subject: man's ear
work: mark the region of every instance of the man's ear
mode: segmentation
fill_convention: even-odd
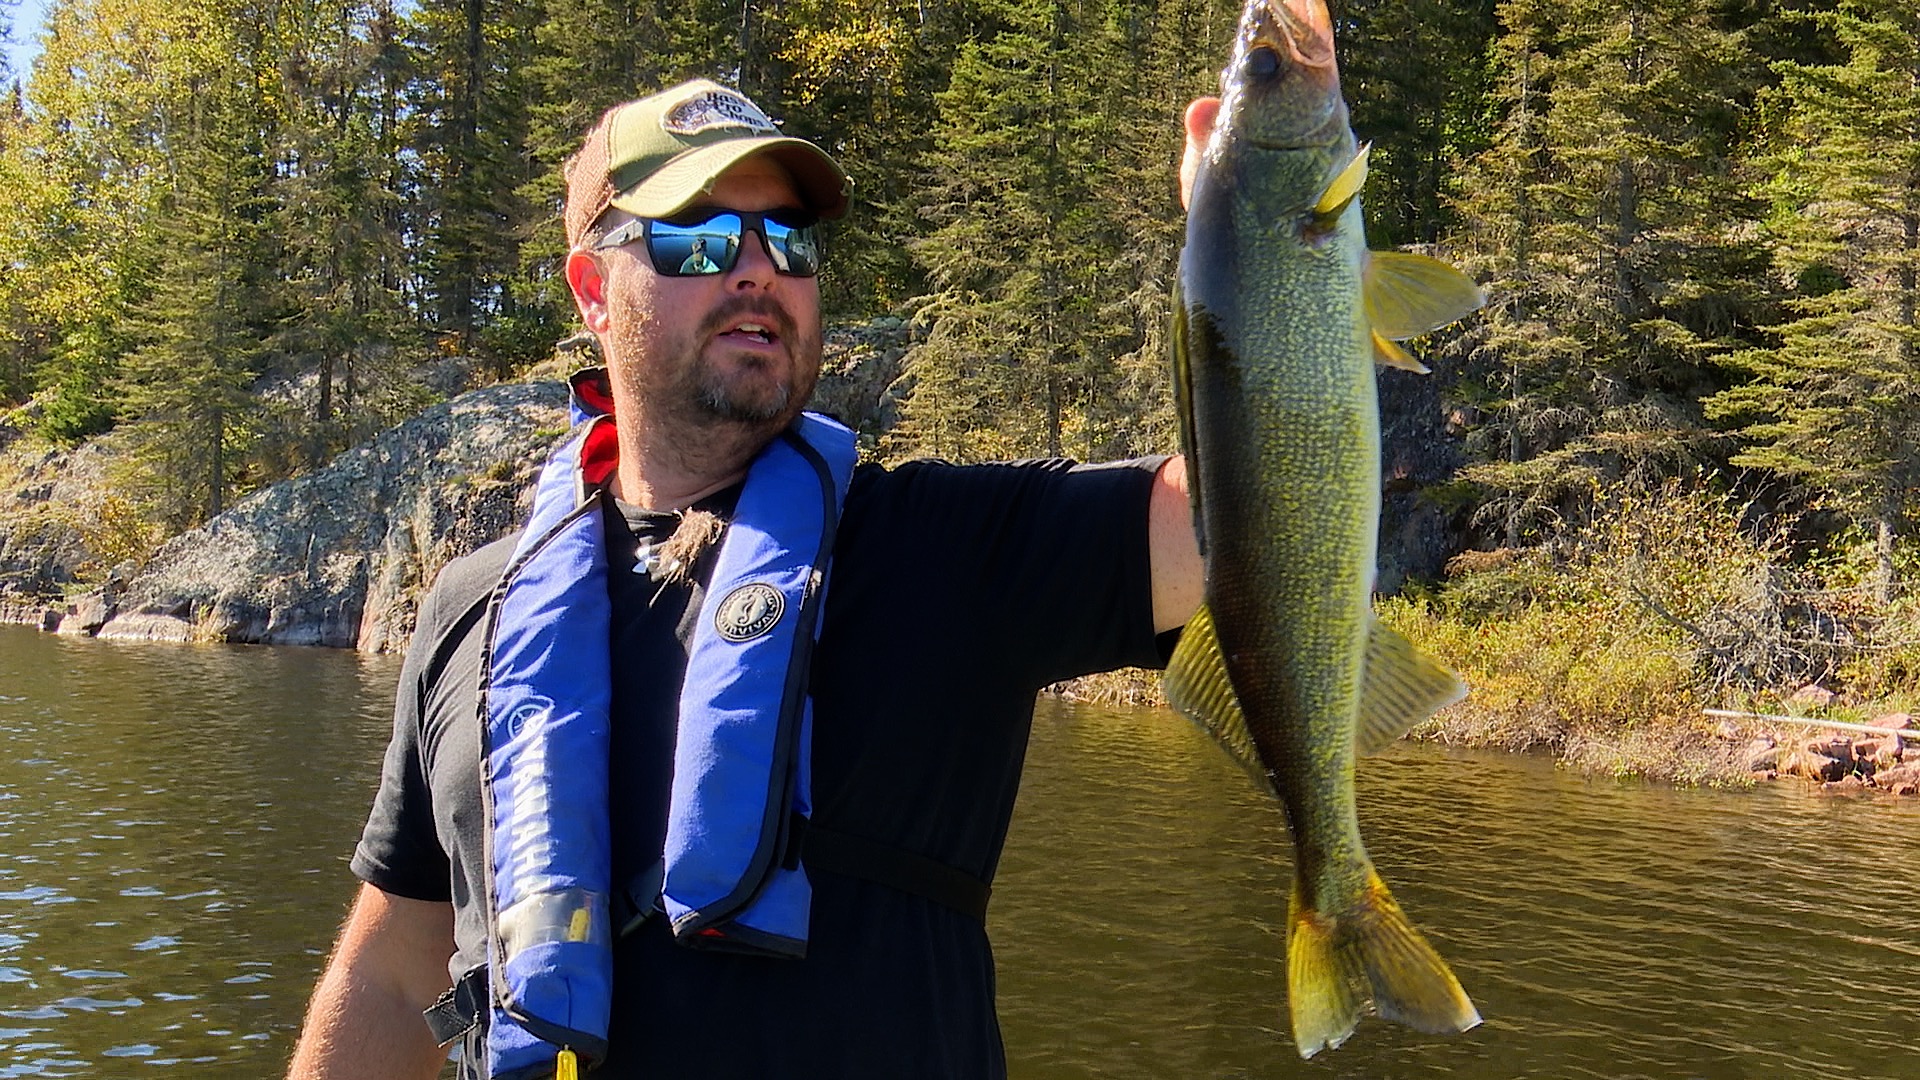
[[[587,251],[575,249],[569,253],[565,265],[565,274],[577,308],[587,329],[603,334],[609,327],[605,277],[598,259]]]

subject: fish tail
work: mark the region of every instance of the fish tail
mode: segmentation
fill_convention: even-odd
[[[1385,1018],[1427,1033],[1461,1032],[1477,1025],[1481,1018],[1448,966],[1406,917],[1377,873],[1369,867],[1362,902],[1336,917],[1313,909],[1302,880],[1296,876],[1290,909],[1288,957],[1290,1010],[1296,1046],[1304,1059],[1345,1042],[1369,1007]]]

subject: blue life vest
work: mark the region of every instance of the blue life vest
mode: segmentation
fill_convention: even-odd
[[[606,1053],[612,990],[613,897],[627,886],[612,880],[608,785],[611,691],[610,622],[601,486],[618,457],[611,417],[583,402],[576,382],[578,433],[550,458],[536,485],[532,515],[490,604],[485,630],[482,765],[487,821],[489,933],[486,1075],[500,1080],[549,1075],[560,1048],[597,1062]],[[692,640],[683,688],[658,904],[682,942],[798,957],[805,952],[811,888],[793,850],[795,822],[810,813],[809,766],[811,715],[807,676],[835,531],[857,454],[853,432],[823,416],[805,414],[763,450],[750,469],[716,561]],[[655,898],[634,896],[644,918]]]

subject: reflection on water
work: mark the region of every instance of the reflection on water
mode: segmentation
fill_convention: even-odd
[[[58,638],[0,626],[0,1077],[270,1076],[282,1071],[308,992],[353,888],[344,864],[375,782],[399,663],[322,650],[142,645]]]
[[[1920,858],[1920,804],[1821,798],[1794,784],[1731,795],[1582,780],[1539,760],[1400,747],[1362,766],[1362,817],[1372,851],[1405,907],[1452,963],[1488,1021],[1466,1035],[1434,1039],[1368,1020],[1347,1046],[1302,1064],[1284,1033],[1284,917],[1290,862],[1278,807],[1184,721],[1162,711],[1111,712],[1043,702],[991,917],[1011,1071],[1015,1078],[1615,1078],[1920,1077]],[[375,783],[398,662],[328,650],[180,647],[67,640],[0,626],[0,1077],[277,1076],[353,884],[345,864]]]
[[[1371,853],[1406,909],[1453,965],[1487,1022],[1465,1035],[1430,1038],[1370,1019],[1346,1046],[1301,1063],[1285,1031],[1283,934],[1291,863],[1278,806],[1186,723],[1164,712],[1115,713],[1043,702],[992,919],[1001,965],[1001,1010],[1015,1077],[1060,1080],[1071,1077],[1590,1077],[1623,1078],[1920,1077],[1920,804],[1825,797],[1791,782],[1742,793],[1678,790],[1569,776],[1542,760],[1401,746],[1361,765],[1361,816]]]

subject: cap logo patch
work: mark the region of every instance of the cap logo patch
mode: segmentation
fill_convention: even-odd
[[[686,137],[717,129],[730,128],[744,128],[757,133],[778,134],[778,128],[757,106],[740,94],[722,89],[701,91],[677,103],[666,112],[661,121],[663,128],[673,135]]]
[[[725,639],[732,642],[744,642],[765,634],[778,622],[784,610],[785,598],[778,590],[764,583],[748,583],[735,588],[718,605],[715,614],[715,629]]]

